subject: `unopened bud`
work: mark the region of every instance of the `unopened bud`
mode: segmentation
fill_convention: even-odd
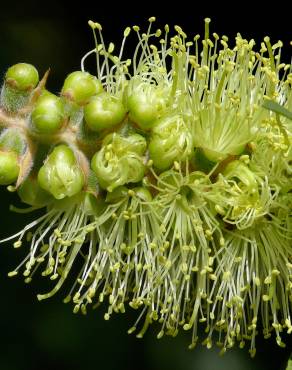
[[[16,153],[12,151],[0,151],[0,185],[8,185],[16,181],[18,177],[19,171],[20,170],[18,162],[18,157]]]
[[[34,66],[30,64],[24,63],[19,63],[10,67],[7,71],[5,77],[5,82],[12,88],[16,90],[24,92],[25,91],[29,91],[33,89],[38,84],[39,78],[38,72]]]
[[[85,121],[89,129],[93,131],[99,132],[103,130],[111,128],[118,124],[122,122],[125,116],[126,112],[125,108],[122,103],[122,101],[115,97],[105,92],[91,98],[89,102],[84,109],[84,115]]]
[[[64,121],[64,106],[60,98],[53,94],[49,93],[45,94],[39,98],[34,109],[32,113],[32,121],[33,127],[38,133],[43,134],[53,134],[57,132],[61,127]]]
[[[97,78],[86,72],[79,71],[75,71],[68,75],[64,83],[61,93],[64,97],[78,105],[84,105],[89,101],[90,97],[103,91],[103,88],[101,83]]]
[[[38,180],[39,184],[42,188],[50,193],[57,199],[62,199],[65,197],[70,197],[80,192],[84,184],[84,177],[82,172],[78,165],[73,152],[67,145],[59,145],[53,150],[46,160],[44,164],[40,169],[38,175]]]

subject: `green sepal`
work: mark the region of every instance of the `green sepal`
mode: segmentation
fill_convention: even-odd
[[[90,170],[89,173],[87,180],[87,184],[86,191],[93,194],[98,194],[99,190],[99,186],[98,179],[94,171]]]
[[[6,111],[11,112],[16,112],[25,106],[29,101],[31,94],[31,92],[20,92],[12,88],[8,85],[4,83],[2,87],[0,104]]]
[[[13,151],[18,155],[20,156],[24,153],[27,146],[27,144],[25,138],[21,132],[21,131],[15,128],[11,128],[3,130],[0,136],[0,147],[2,150]]]
[[[103,212],[106,206],[104,198],[98,195],[96,196],[91,193],[85,192],[84,195],[84,199],[83,204],[82,206],[84,211],[87,215],[96,217],[100,216]]]
[[[111,203],[115,203],[124,199],[128,197],[129,195],[128,193],[129,189],[125,186],[120,186],[116,188],[111,192],[108,192],[106,196],[106,202]]]
[[[87,126],[84,120],[81,120],[78,125],[77,134],[78,139],[88,145],[93,144],[94,144],[95,148],[95,152],[96,150],[96,143],[101,141],[104,136],[100,133],[91,131]]]
[[[52,195],[43,189],[42,189],[38,183],[37,178],[32,176],[28,176],[20,186],[18,190],[18,194],[20,198],[23,202],[32,206],[41,207],[45,206],[52,202],[53,198]]]

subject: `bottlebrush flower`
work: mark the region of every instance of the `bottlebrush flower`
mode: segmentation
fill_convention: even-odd
[[[38,295],[40,300],[51,297],[61,288],[65,280],[71,281],[72,287],[64,302],[74,301],[74,312],[86,313],[89,304],[107,303],[106,320],[115,312],[123,312],[130,307],[139,311],[137,320],[129,330],[141,338],[151,323],[157,320],[161,325],[157,338],[167,334],[175,337],[180,329],[192,331],[190,349],[201,339],[209,349],[215,341],[223,353],[237,343],[242,347],[250,341],[250,355],[255,356],[257,335],[260,325],[266,338],[274,334],[278,345],[285,346],[280,336],[283,331],[292,332],[291,316],[292,288],[292,82],[291,65],[281,62],[281,41],[273,44],[267,36],[256,50],[255,40],[246,40],[238,33],[233,47],[228,46],[228,37],[209,33],[209,19],[205,19],[205,34],[201,43],[199,34],[190,39],[180,27],[153,30],[155,18],[150,18],[148,30],[144,33],[136,25],[132,29],[139,39],[131,59],[124,59],[124,51],[131,28],[125,29],[120,49],[115,53],[115,44],[105,44],[100,23],[89,22],[94,34],[95,48],[87,53],[81,61],[81,70],[68,74],[58,98],[44,89],[48,73],[39,81],[37,72],[33,66],[23,63],[9,68],[2,88],[0,106],[0,183],[12,191],[17,191],[22,201],[31,207],[24,209],[11,208],[23,213],[44,207],[44,214],[2,242],[14,240],[14,247],[28,246],[29,254],[8,276],[13,276],[22,271],[28,283],[40,268],[44,276],[57,281],[50,292]],[[93,53],[96,57],[96,77],[85,71],[85,61]],[[206,338],[198,338],[198,325],[205,325]]]

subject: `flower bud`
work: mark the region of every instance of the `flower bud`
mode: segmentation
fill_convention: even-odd
[[[115,97],[105,92],[91,98],[89,103],[85,106],[84,111],[84,116],[86,124],[90,130],[98,132],[103,131],[101,130],[109,129],[122,122],[125,116],[126,112],[124,105],[123,107],[122,101]]]
[[[77,161],[72,150],[67,145],[60,145],[55,147],[46,160],[44,164],[40,169],[38,175],[38,180],[39,184],[42,188],[50,193],[57,199],[62,199],[65,197],[70,197],[80,192],[84,184],[84,177],[82,172],[78,165]]]
[[[152,127],[154,123],[161,115],[164,111],[166,106],[165,91],[164,89],[154,86],[148,83],[143,83],[136,84],[136,85],[131,91],[127,101],[129,112],[129,118],[144,130],[148,130]]]
[[[11,112],[15,112],[20,109],[24,107],[28,102],[30,98],[32,91],[38,83],[39,79],[38,73],[34,66],[24,63],[19,63],[9,68],[5,76],[5,82],[3,85],[1,93],[1,104],[5,109],[7,111]]]
[[[142,158],[135,151],[131,151],[127,144],[132,139],[122,137],[116,133],[112,135],[109,135],[105,138],[103,147],[93,157],[91,163],[92,168],[96,175],[101,187],[111,192],[117,187],[132,182],[138,182],[144,177],[144,166]]]
[[[61,95],[78,105],[85,105],[89,100],[91,96],[101,93],[103,89],[101,82],[97,78],[86,72],[76,71],[69,74],[65,80],[62,88]]]
[[[47,93],[39,98],[33,111],[31,116],[33,128],[40,134],[53,134],[57,132],[61,128],[64,121],[64,106],[60,98],[51,93]]]
[[[19,171],[20,170],[18,162],[18,157],[16,153],[12,151],[0,151],[0,185],[8,185],[16,181],[18,177]]]
[[[10,67],[7,71],[5,77],[5,83],[9,85],[10,88],[23,92],[30,91],[38,85],[39,77],[38,72],[34,66],[30,64],[24,63],[19,63]]]
[[[40,207],[45,206],[51,202],[52,200],[52,196],[46,191],[42,189],[38,183],[36,178],[30,176],[22,183],[18,190],[18,194],[22,201],[23,202],[32,206]]]
[[[153,161],[154,166],[160,170],[165,170],[171,167],[175,160],[185,161],[193,152],[193,138],[190,130],[180,115],[174,115],[168,116],[162,118],[156,122],[153,127],[149,147],[149,151],[150,157]]]

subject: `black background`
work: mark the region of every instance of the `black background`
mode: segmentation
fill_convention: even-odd
[[[7,278],[7,272],[13,269],[26,253],[22,250],[14,250],[8,243],[0,247],[0,370],[87,370],[91,369],[122,370],[212,370],[220,369],[241,370],[279,370],[291,348],[291,339],[285,351],[277,348],[274,339],[264,343],[259,340],[257,360],[250,361],[245,351],[230,351],[223,360],[217,356],[217,350],[208,352],[200,347],[193,352],[187,351],[188,335],[181,334],[178,338],[156,340],[157,328],[151,328],[142,341],[127,335],[126,331],[135,322],[136,312],[113,317],[109,322],[104,322],[102,309],[89,312],[86,317],[73,315],[70,305],[64,305],[61,301],[65,292],[50,300],[39,303],[36,299],[36,293],[48,289],[47,283],[40,277],[27,287],[19,277],[13,280]],[[172,4],[164,2],[137,1],[133,3],[122,1],[116,3],[111,0],[73,3],[52,1],[27,1],[20,3],[12,1],[0,5],[0,78],[2,79],[8,66],[18,62],[28,62],[34,64],[41,74],[51,67],[48,88],[57,94],[67,73],[79,69],[81,56],[94,47],[91,31],[86,22],[91,19],[102,23],[106,41],[120,42],[124,27],[136,24],[146,27],[148,16],[156,16],[158,26],[179,24],[189,36],[204,32],[204,17],[212,17],[211,32],[228,35],[232,39],[239,31],[245,38],[255,38],[258,45],[261,39],[268,34],[274,43],[280,38],[284,43],[284,60],[289,63],[292,52],[289,42],[292,38],[292,28],[291,7],[284,3],[250,2],[218,3],[175,0]],[[17,215],[8,211],[9,204],[18,201],[2,187],[0,191],[0,238],[6,236],[22,227],[32,216]]]

